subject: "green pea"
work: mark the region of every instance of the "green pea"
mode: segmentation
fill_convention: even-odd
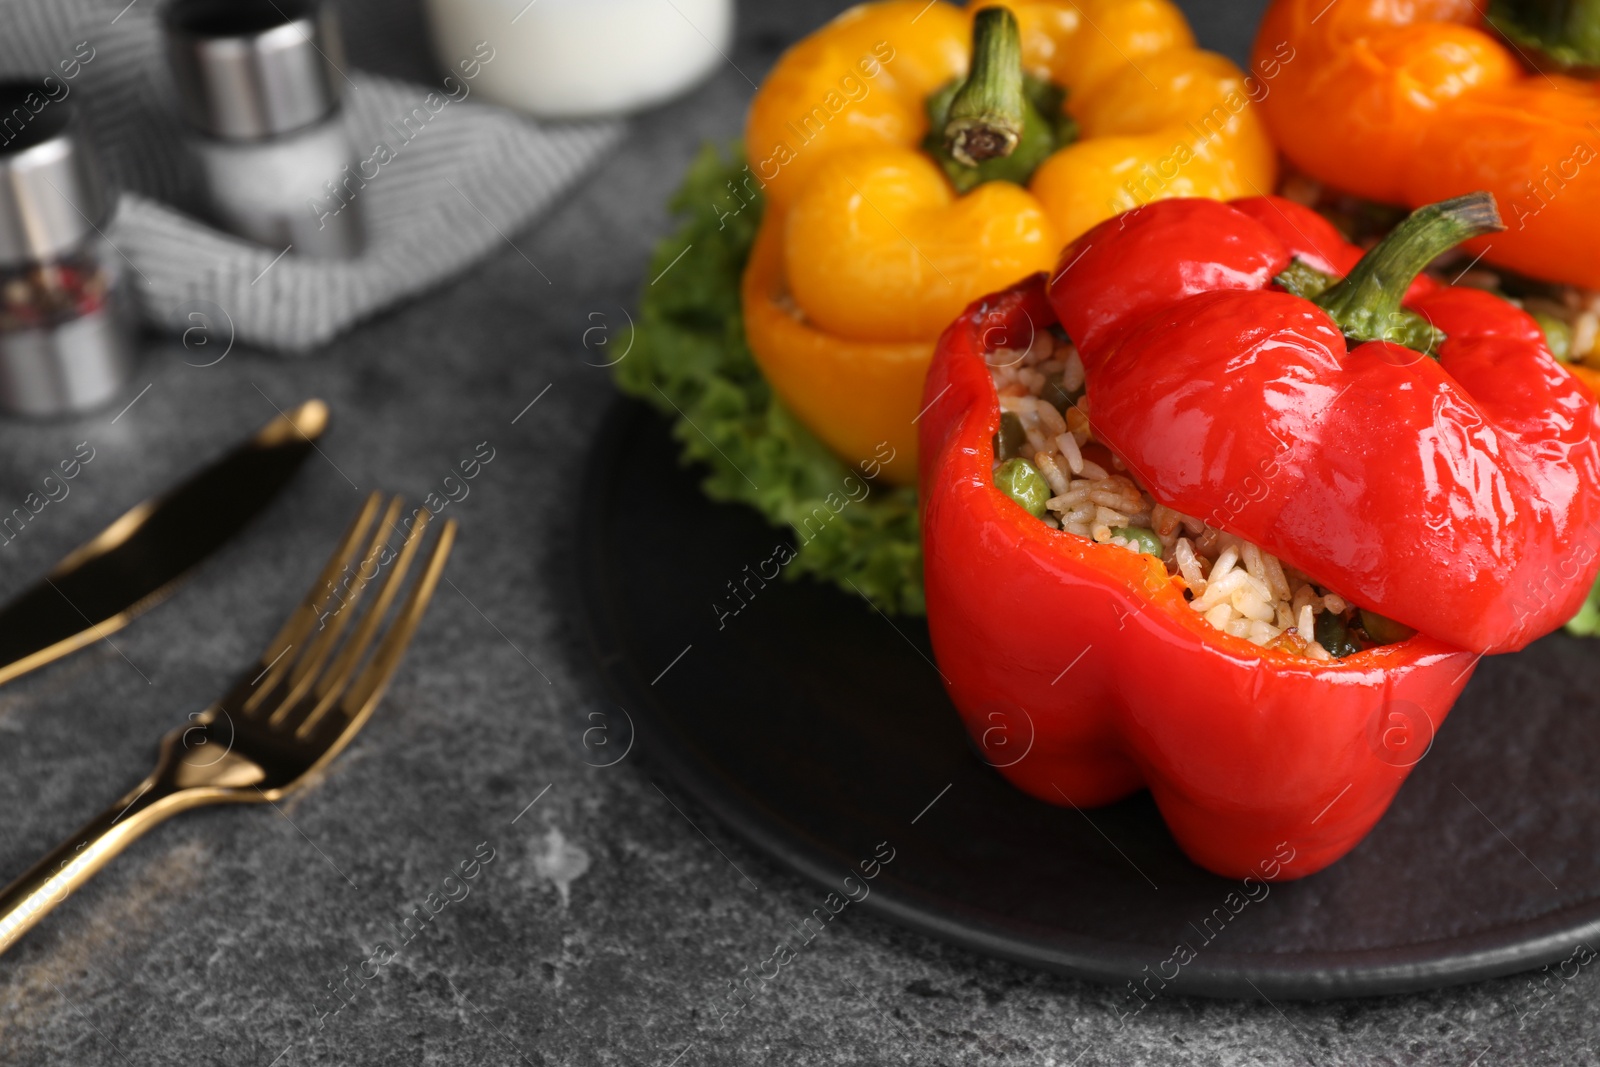
[[[1557,360],[1564,362],[1572,362],[1572,334],[1568,324],[1556,317],[1543,312],[1535,312],[1531,314],[1545,334],[1550,351]]]
[[[1000,428],[994,438],[994,447],[996,459],[1002,462],[1015,458],[1020,454],[1021,446],[1026,442],[1026,433],[1019,416],[1011,411],[1002,413]]]
[[[1350,633],[1339,616],[1325,611],[1317,615],[1314,628],[1316,641],[1334,658],[1340,659],[1362,650],[1360,645]]]
[[[995,474],[995,484],[1013,500],[1035,517],[1043,517],[1052,492],[1046,480],[1034,466],[1025,459],[1018,457],[1005,461]]]
[[[1359,612],[1362,627],[1373,640],[1380,644],[1392,644],[1406,640],[1416,634],[1416,630],[1396,621],[1363,608]]]
[[[1131,527],[1112,528],[1111,533],[1114,538],[1121,538],[1131,543],[1142,553],[1147,554],[1160,558],[1164,552],[1164,547],[1153,531],[1143,528]]]

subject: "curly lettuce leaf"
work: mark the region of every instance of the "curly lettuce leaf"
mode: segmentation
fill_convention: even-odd
[[[785,569],[788,576],[810,575],[864,596],[887,613],[924,613],[919,521],[915,491],[868,479],[839,460],[777,400],[754,360],[745,339],[738,286],[760,222],[761,203],[746,190],[743,152],[737,145],[725,156],[709,145],[700,152],[670,204],[682,227],[655,248],[641,301],[635,347],[612,371],[618,388],[675,418],[673,434],[681,446],[681,459],[707,471],[701,487],[714,500],[743,503],[793,533],[797,554]]]
[[[1600,580],[1596,581],[1583,605],[1575,616],[1566,623],[1566,630],[1574,635],[1588,637],[1600,636]]]

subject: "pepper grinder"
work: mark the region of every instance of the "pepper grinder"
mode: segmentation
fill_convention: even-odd
[[[165,9],[163,23],[168,60],[175,79],[182,112],[195,134],[190,142],[205,178],[212,217],[221,227],[250,240],[301,256],[348,258],[359,254],[365,242],[357,158],[341,124],[342,51],[337,23],[330,9],[314,0],[176,0]]]
[[[40,108],[37,82],[0,81],[0,115],[27,117],[19,129],[8,123],[0,150],[0,410],[14,415],[53,416],[89,410],[108,402],[125,385],[135,366],[134,315],[123,287],[120,258],[103,234],[113,210],[70,105],[54,101]]]

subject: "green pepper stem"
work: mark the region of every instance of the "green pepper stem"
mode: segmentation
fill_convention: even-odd
[[[989,7],[978,11],[973,23],[973,49],[971,73],[952,101],[944,131],[950,154],[959,162],[970,167],[992,158],[1009,156],[1017,147],[1023,132],[1025,105],[1020,33],[1014,14],[1004,7]]]
[[[1429,352],[1437,344],[1436,330],[1402,308],[1402,301],[1413,280],[1438,256],[1466,240],[1505,229],[1491,193],[1477,192],[1420,208],[1407,217],[1377,245],[1368,251],[1344,279],[1313,299],[1341,328],[1346,336],[1356,341],[1390,340]]]
[[[1489,21],[1513,44],[1536,51],[1553,69],[1564,70],[1600,67],[1600,0],[1493,0],[1488,11]]]

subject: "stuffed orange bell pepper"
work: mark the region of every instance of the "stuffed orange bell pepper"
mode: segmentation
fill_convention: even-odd
[[[853,463],[873,456],[885,441],[895,449],[886,477],[910,485],[917,470],[916,429],[924,377],[938,334],[970,301],[1053,264],[1062,246],[1094,225],[1140,203],[1172,197],[1230,198],[1268,192],[1275,181],[1275,152],[1253,107],[1250,80],[1224,57],[1198,50],[1180,11],[1167,0],[1034,1],[967,11],[941,2],[890,0],[854,8],[787,51],[754,99],[746,128],[749,191],[765,195],[766,215],[742,283],[745,326],[752,353],[780,398],[831,449]]]
[[[1541,279],[1600,290],[1600,85],[1592,76],[1600,64],[1600,4],[1592,0],[1414,0],[1405,4],[1381,0],[1275,0],[1264,19],[1255,47],[1258,58],[1288,46],[1294,56],[1262,103],[1267,122],[1289,161],[1311,176],[1357,196],[1413,208],[1482,188],[1494,194],[1509,229],[1469,246],[1486,261]]]

